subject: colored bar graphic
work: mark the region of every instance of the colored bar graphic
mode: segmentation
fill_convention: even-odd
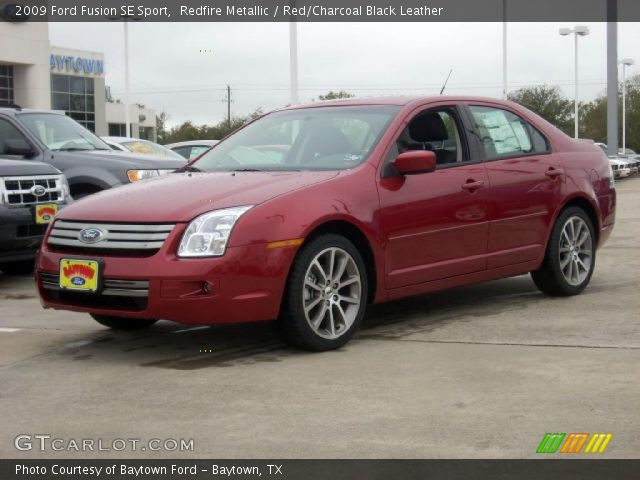
[[[562,447],[559,453],[566,453],[575,454],[580,452],[584,444],[589,437],[589,433],[570,433],[567,438]]]
[[[565,438],[566,433],[546,433],[539,445],[536,453],[547,453],[552,454],[556,452],[561,444],[563,439]]]
[[[592,434],[584,432],[582,433],[546,433],[543,438],[538,447],[535,453],[544,454],[552,454],[557,453],[568,454],[589,453],[595,453],[599,454],[604,453],[613,436],[611,433],[596,433]],[[585,444],[586,448],[582,451]]]
[[[592,437],[587,446],[584,453],[603,453],[611,440],[613,436],[611,433],[595,433]]]

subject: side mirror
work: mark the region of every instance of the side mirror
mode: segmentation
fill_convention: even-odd
[[[9,138],[4,141],[5,144],[4,153],[10,155],[30,156],[34,153],[33,148],[29,145],[27,141],[21,138]]]
[[[436,156],[434,152],[421,150],[403,152],[392,162],[397,171],[402,175],[409,175],[434,172],[436,168]]]

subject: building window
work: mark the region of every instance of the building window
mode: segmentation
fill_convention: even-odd
[[[13,70],[13,66],[9,65],[0,65],[0,105],[9,105],[14,104]]]
[[[153,137],[154,132],[154,128],[152,127],[139,127],[139,138],[144,139],[151,141],[155,140]]]
[[[60,110],[90,130],[95,132],[95,90],[93,78],[88,78],[75,76],[51,74],[52,106],[53,110]]]
[[[108,126],[108,135],[111,136],[117,136],[122,137],[127,136],[126,133],[126,125],[124,124],[109,123]]]

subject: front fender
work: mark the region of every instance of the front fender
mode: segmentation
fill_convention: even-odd
[[[102,190],[107,189],[122,185],[122,182],[114,175],[109,172],[96,168],[84,166],[79,166],[77,167],[72,167],[64,172],[70,186],[81,184],[87,184],[94,185]]]

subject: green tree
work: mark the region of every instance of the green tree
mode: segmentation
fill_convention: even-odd
[[[158,128],[158,142],[164,144],[173,143],[182,141],[208,139],[215,140],[219,140],[256,118],[262,115],[262,109],[258,108],[249,115],[232,117],[230,126],[226,118],[213,125],[197,125],[189,121],[184,122],[167,130],[163,126],[163,136],[160,135],[160,131]],[[156,126],[160,120],[156,117]],[[166,114],[162,122],[167,119]]]
[[[318,96],[318,101],[323,101],[353,98],[355,95],[343,90],[338,91],[329,91],[327,94]]]
[[[574,103],[563,95],[559,87],[544,85],[540,86],[522,88],[516,91],[509,93],[508,98],[513,101],[533,111],[569,135],[573,135],[574,123]]]
[[[584,106],[581,113],[581,136],[597,141],[606,143],[607,139],[607,107],[608,103],[606,95],[603,94]],[[640,74],[638,74],[627,80],[626,85],[627,90],[626,97],[626,113],[627,147],[636,151],[640,151]],[[618,140],[620,147],[622,140],[622,87],[620,85],[618,99]]]
[[[159,143],[165,143],[165,139],[168,134],[166,127],[166,123],[168,119],[168,114],[163,111],[156,115],[155,121],[157,141]]]

